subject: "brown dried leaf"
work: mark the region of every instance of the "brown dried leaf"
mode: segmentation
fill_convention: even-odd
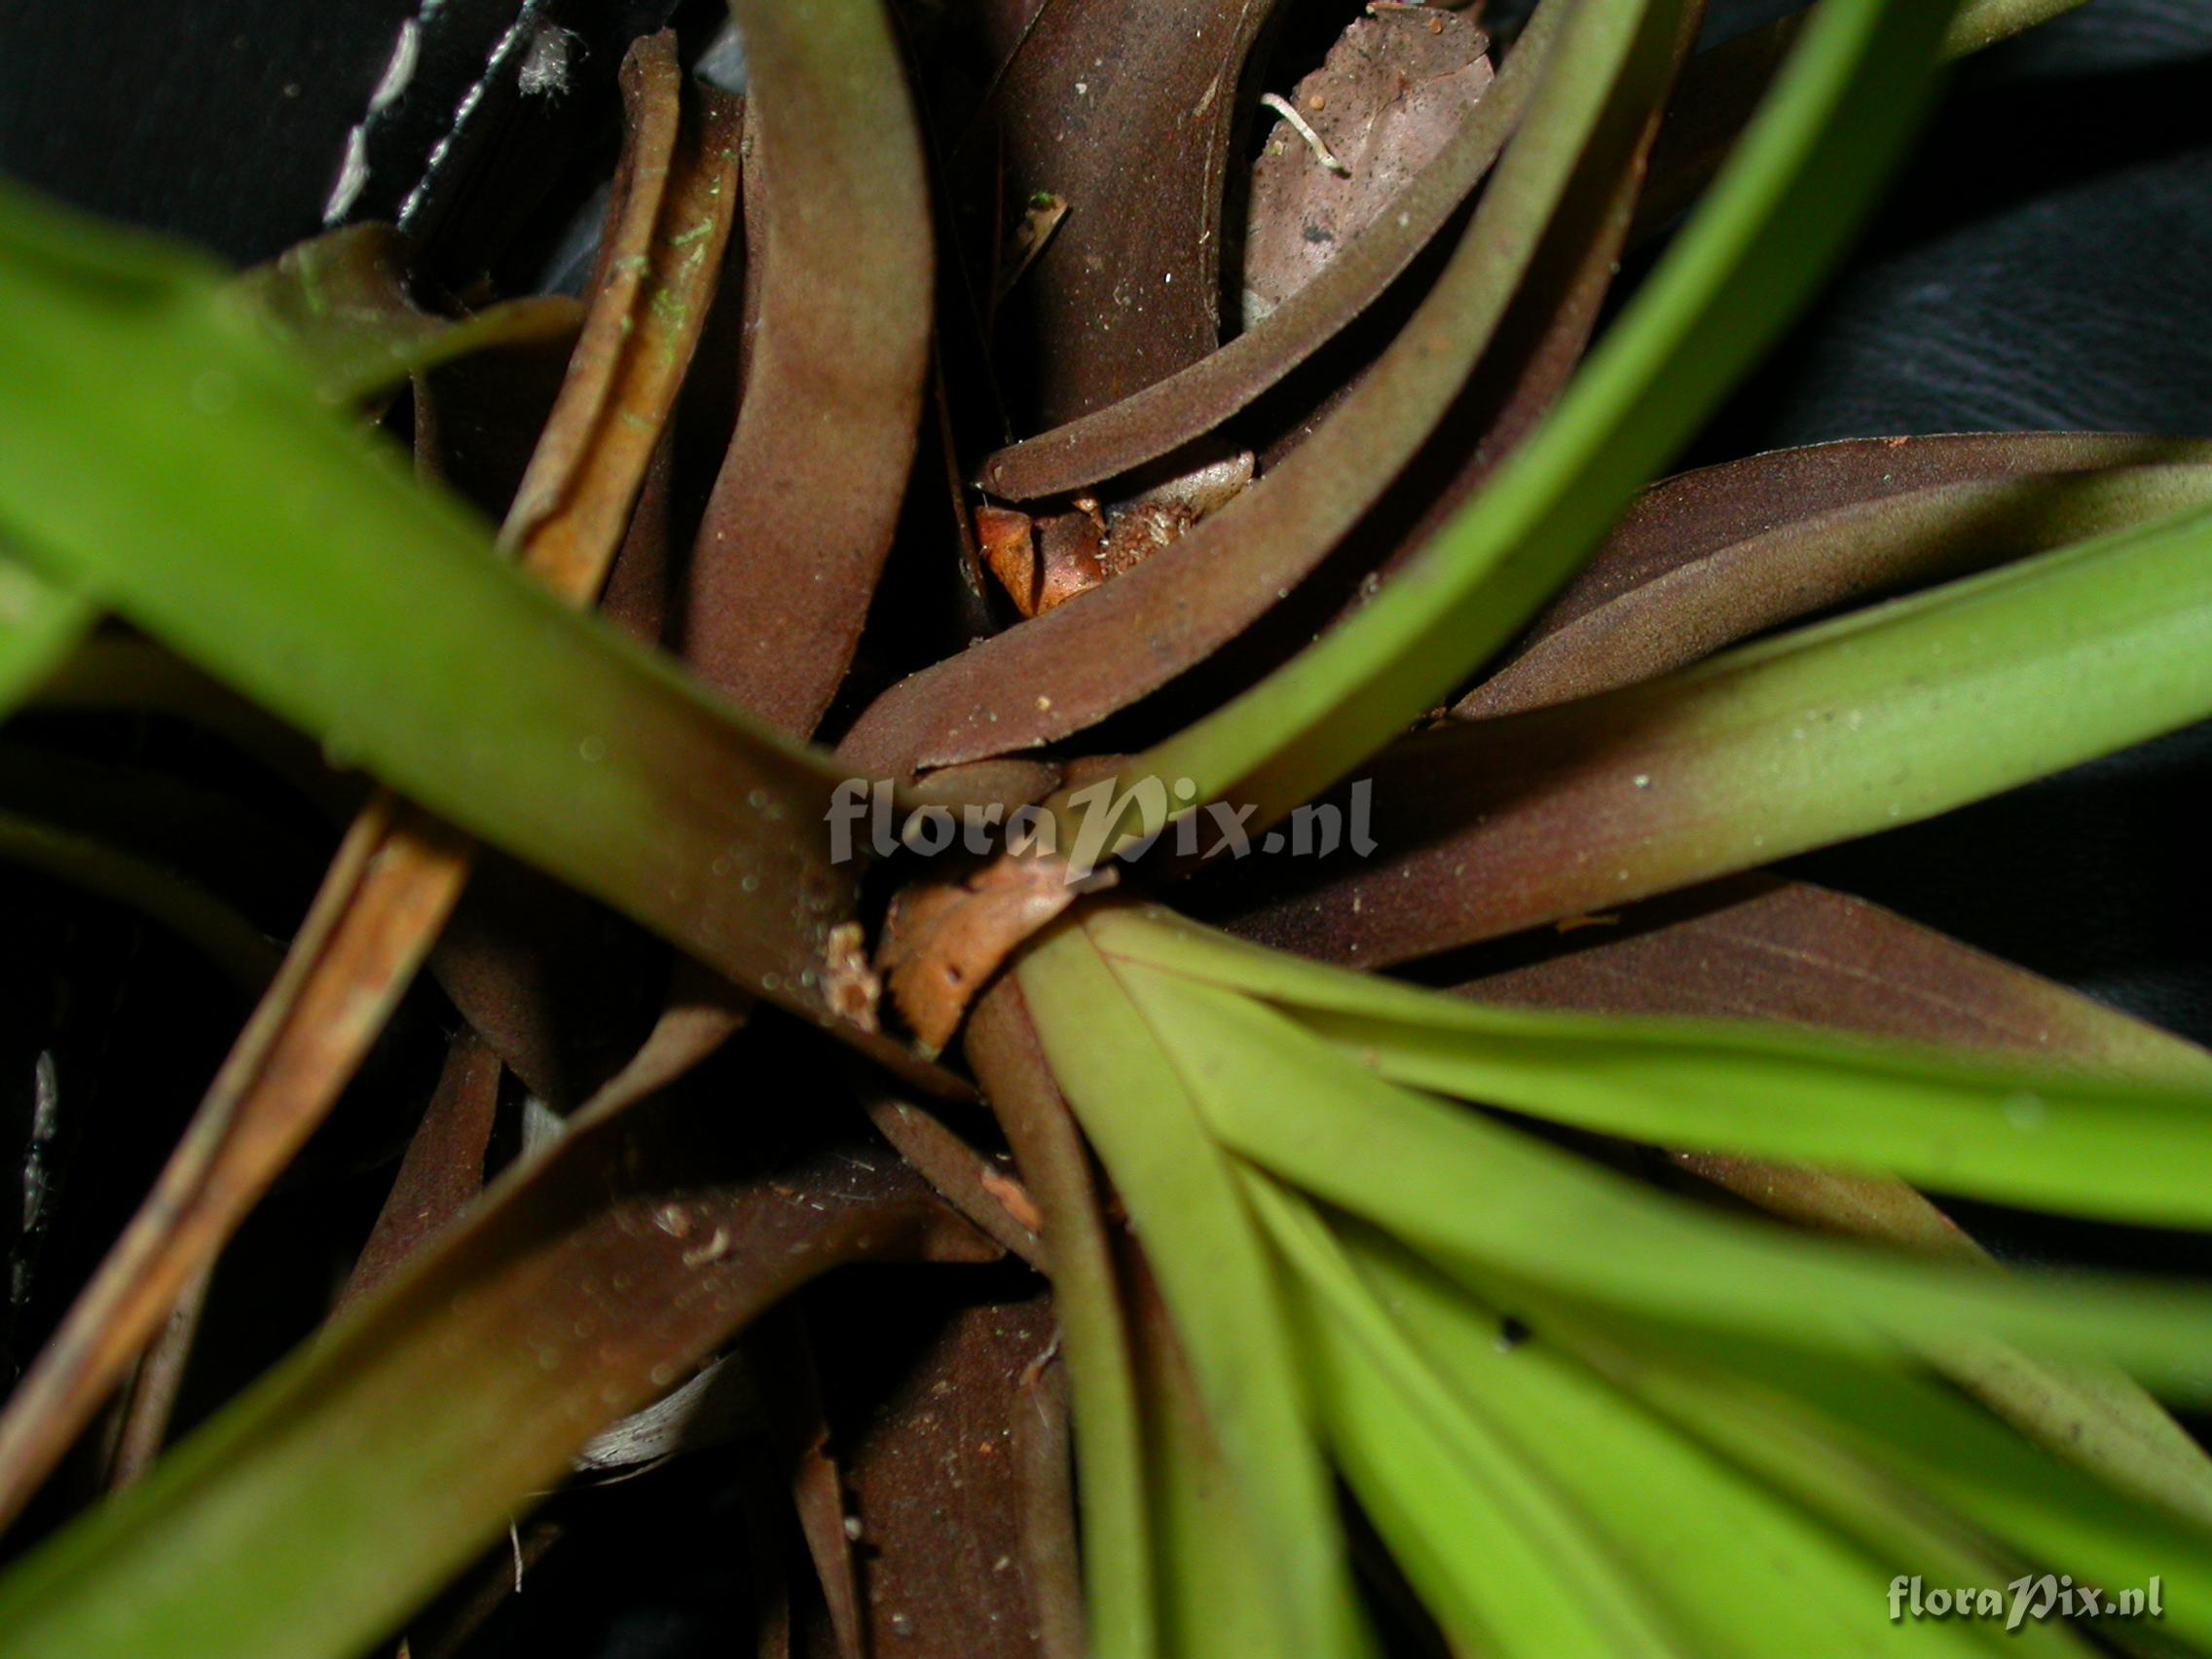
[[[1306,286],[1436,161],[1493,83],[1488,37],[1465,14],[1438,9],[1433,15],[1391,13],[1355,18],[1330,50],[1323,64],[1300,81],[1286,100],[1346,170],[1332,171],[1287,119],[1280,119],[1254,166],[1248,209],[1243,273],[1243,327],[1251,330]]]
[[[891,687],[855,723],[838,752],[858,766],[889,776],[1014,752],[1061,739],[1135,702],[1208,656],[1290,593],[1376,502],[1461,394],[1533,270],[1547,301],[1585,304],[1577,278],[1618,225],[1665,82],[1652,73],[1608,114],[1607,128],[1572,177],[1484,198],[1444,275],[1385,354],[1285,463],[1180,539],[1079,606],[1047,611]],[[1503,70],[1493,100],[1541,65],[1525,42]],[[1523,384],[1528,361],[1518,352],[1498,369],[1510,387]],[[1640,41],[1646,54],[1676,51],[1677,41]],[[1531,29],[1565,16],[1554,6],[1540,13]]]
[[[958,1134],[940,1116],[865,1077],[859,1086],[863,1107],[875,1127],[927,1180],[947,1203],[1014,1255],[1043,1270],[1042,1214],[1021,1183]]]
[[[1029,1382],[1057,1341],[1051,1297],[1037,1292],[1002,1300],[949,1274],[907,1286],[897,1316],[847,1302],[860,1286],[826,1286],[809,1296],[826,1349],[824,1370],[830,1428],[840,1451],[844,1489],[864,1612],[859,1653],[874,1659],[1043,1659],[1033,1520],[1051,1501],[1033,1488],[1032,1469],[1045,1459],[1029,1427],[1050,1399]],[[1055,1519],[1063,1531],[1072,1528],[1064,1508]]]
[[[495,1121],[502,1067],[497,1055],[470,1030],[452,1038],[445,1066],[424,1115],[403,1157],[390,1191],[336,1305],[341,1308],[375,1289],[481,1194],[485,1177],[485,1161]]]
[[[878,947],[877,961],[902,1018],[915,1034],[924,1052],[934,1056],[948,1045],[969,1006],[1017,946],[1082,896],[1113,880],[1111,869],[1078,880],[1065,861],[1053,856],[1008,854],[956,880],[910,884],[894,899]]]

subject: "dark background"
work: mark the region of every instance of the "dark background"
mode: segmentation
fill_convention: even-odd
[[[1836,437],[1972,429],[2094,429],[2205,435],[2212,422],[2212,8],[2197,0],[2096,0],[2076,14],[1972,62],[1959,74],[1882,219],[1813,315],[1695,447],[1697,462]],[[85,205],[196,239],[236,262],[261,258],[316,230],[347,141],[414,0],[205,0],[157,7],[138,0],[0,0],[0,168]],[[1867,897],[2196,1038],[2212,1043],[2212,886],[2203,818],[2212,779],[2212,727],[2201,727],[1949,817],[1797,862],[1799,873]],[[424,233],[489,221],[500,236],[545,239],[592,181],[622,42],[669,9],[663,0],[444,0],[408,99],[379,129],[361,213],[393,212],[495,46],[518,20],[574,30],[576,78],[568,92],[523,108],[509,79],[488,86],[480,130],[424,206]],[[727,1650],[723,1622],[744,1597],[717,1468],[706,1459],[604,1498],[586,1575],[548,1573],[498,1621],[516,1651],[664,1657]],[[42,991],[20,977],[29,912],[22,886],[0,871],[0,1040]],[[76,961],[116,947],[97,916],[51,922]],[[1791,8],[1769,0],[1716,0],[1714,39]],[[437,245],[448,271],[463,275],[488,253],[447,233]]]

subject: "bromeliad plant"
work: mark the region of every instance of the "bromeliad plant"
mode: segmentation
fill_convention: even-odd
[[[259,986],[261,1002],[160,1182],[0,1416],[0,1515],[18,1512],[329,1108],[440,936],[483,842],[593,898],[682,952],[662,1017],[629,1065],[569,1099],[548,1073],[542,941],[504,939],[488,973],[440,972],[464,1024],[345,1304],[328,1327],[126,1490],[32,1549],[0,1582],[0,1655],[351,1654],[389,1635],[624,1420],[722,1372],[708,1359],[793,1290],[840,1262],[1029,1260],[1050,1278],[1051,1309],[950,1338],[985,1435],[915,1494],[898,1461],[927,1412],[826,1444],[819,1397],[773,1409],[837,1651],[1150,1654],[1653,1653],[2088,1648],[2085,1621],[1892,1621],[1890,1585],[2162,1588],[2160,1620],[2096,1623],[2098,1641],[2212,1651],[2212,1464],[2153,1397],[2202,1403],[2212,1293],[2194,1281],[1996,1270],[1915,1188],[2101,1221],[2212,1227],[2212,1064],[2196,1050],[1861,904],[1744,871],[1964,803],[2212,715],[2212,450],[2069,436],[1904,440],[1759,458],[1643,492],[1826,275],[1903,148],[1941,60],[2041,20],[2063,3],[1825,0],[1803,19],[1699,57],[1695,0],[1543,0],[1492,77],[1463,16],[1371,7],[1360,53],[1423,52],[1455,30],[1464,102],[1317,274],[1221,345],[1222,178],[1263,7],[1048,0],[963,82],[918,13],[906,61],[873,0],[735,0],[753,76],[745,105],[683,83],[666,36],[624,66],[629,134],[585,308],[525,303],[455,323],[412,309],[375,232],[342,232],[245,280],[12,193],[0,202],[0,695],[9,706],[156,708],[211,725],[354,818],[280,967],[220,899],[139,849],[0,814],[0,850],[145,909]],[[558,397],[501,411],[539,429],[498,535],[351,412],[415,380],[417,450],[434,471],[466,359],[568,353]],[[840,783],[890,778],[907,807],[1028,805],[1071,846],[1084,800],[1112,800],[1105,873],[1017,846],[952,876],[907,853],[869,872],[834,855]],[[1173,858],[1172,813],[1266,829],[1356,780],[1380,846],[1308,866]],[[730,1090],[723,1047],[855,1079],[868,1139]],[[1590,920],[1602,941],[1444,991],[1381,972],[1510,933]],[[503,1066],[570,1113],[567,1132],[477,1197]],[[870,606],[884,573],[903,596],[942,575],[967,645],[868,697],[847,670],[930,637],[927,605]],[[1301,168],[1297,212],[1363,183],[1344,129],[1284,125],[1260,166]],[[1657,263],[1586,352],[1624,247],[1695,199]],[[996,366],[1040,436],[974,442]],[[790,1329],[749,1353],[770,1395],[800,1375]],[[1371,358],[1340,397],[1310,384],[1322,347]],[[700,429],[721,453],[711,490],[683,491]],[[1021,222],[966,211],[977,167]],[[1637,903],[1703,883],[1686,912]]]

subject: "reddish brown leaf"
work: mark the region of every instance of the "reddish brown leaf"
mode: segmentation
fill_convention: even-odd
[[[957,1134],[940,1117],[864,1077],[859,1084],[862,1103],[874,1126],[953,1208],[1011,1252],[1042,1270],[1042,1215],[1025,1189],[1014,1175]]]
[[[1035,1659],[1044,1653],[1028,1525],[1037,1503],[1021,1435],[1024,1416],[1034,1418],[1042,1397],[1025,1383],[1057,1341],[1051,1300],[1036,1292],[1005,1301],[942,1275],[909,1286],[895,1315],[873,1302],[865,1315],[846,1300],[860,1285],[827,1285],[817,1294],[815,1326],[827,1343],[825,1373],[830,1428],[840,1452],[846,1500],[865,1612],[860,1654],[893,1659]]]
[[[900,683],[871,705],[839,748],[857,766],[889,775],[1019,751],[1062,738],[1128,705],[1202,660],[1287,595],[1375,502],[1459,396],[1531,270],[1539,271],[1544,314],[1615,223],[1624,181],[1632,179],[1666,80],[1646,60],[1632,94],[1617,100],[1562,201],[1548,190],[1486,194],[1444,275],[1382,358],[1282,466],[1160,553],[1083,601],[1044,613]],[[1533,73],[1529,55],[1515,54],[1491,97],[1503,97],[1515,76]],[[1676,53],[1677,40],[1655,38],[1638,43],[1646,59]],[[1502,369],[1510,386],[1522,382],[1526,362],[1519,355]]]
[[[917,131],[885,18],[876,0],[858,5],[813,0],[739,0],[752,92],[747,169],[749,277],[759,285],[738,423],[694,547],[684,625],[684,653],[700,674],[765,720],[797,734],[812,732],[841,682],[860,637],[913,463],[929,347],[932,283],[931,227]]]
[[[1044,194],[1066,202],[1066,217],[1011,294],[1008,332],[1048,344],[1035,362],[1037,417],[1053,424],[1095,411],[1194,362],[1218,344],[1222,208],[1245,60],[1276,0],[1052,0],[1036,14],[1001,74],[974,146],[994,134],[1002,143],[1005,197],[1018,203]]]
[[[1272,110],[1276,124],[1255,164],[1248,208],[1243,274],[1244,327],[1255,328],[1333,264],[1340,248],[1361,235],[1436,161],[1492,83],[1488,36],[1462,13],[1441,12],[1430,18],[1394,12],[1359,17],[1346,27],[1319,68],[1303,78],[1285,99],[1297,120]],[[1299,129],[1300,123],[1325,147],[1334,169]]]
[[[470,1031],[454,1037],[437,1088],[394,1177],[392,1187],[337,1304],[341,1308],[373,1290],[481,1194],[485,1177],[485,1161],[496,1115],[502,1067],[497,1055]]]
[[[2145,488],[2144,517],[2189,479],[2158,469],[2204,465],[2206,446],[2172,440],[2059,434],[1994,434],[1853,441],[1767,455],[1677,477],[1650,490],[1570,585],[1545,608],[1505,665],[1461,700],[1455,713],[1483,717],[1537,707],[1648,679],[1772,626],[1853,600],[1969,572],[2005,558],[2026,556],[2107,528],[2103,520],[2066,509],[2075,497],[2043,481],[2127,467]]]
[[[1438,232],[1493,164],[1527,101],[1535,77],[1525,72],[1484,95],[1425,167],[1356,234],[1335,242],[1331,259],[1311,280],[1279,301],[1265,326],[1249,328],[1216,351],[1107,407],[1003,450],[985,460],[978,476],[993,494],[1020,500],[1095,484],[1156,459],[1207,432],[1277,383],[1375,302]],[[1549,27],[1526,34],[1516,50],[1534,58],[1548,46]]]
[[[1481,1000],[1534,1007],[1577,1008],[1623,1014],[1767,1020],[1922,1044],[2019,1052],[2059,1064],[2176,1080],[2201,1074],[2206,1055],[2186,1042],[1866,902],[1805,884],[1750,874],[1632,906],[1612,926],[1491,947],[1489,970],[1458,987]]]

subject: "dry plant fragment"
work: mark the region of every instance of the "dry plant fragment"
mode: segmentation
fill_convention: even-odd
[[[890,988],[896,1009],[930,1055],[940,1053],[954,1036],[969,1005],[1016,947],[1081,897],[1112,883],[1111,869],[1077,880],[1068,863],[1054,856],[1009,854],[958,880],[910,885],[894,900],[877,954],[877,965]]]
[[[1244,324],[1249,329],[1294,294],[1409,186],[1444,148],[1493,80],[1485,33],[1462,16],[1441,13],[1426,19],[1431,29],[1399,15],[1356,18],[1332,48],[1323,65],[1301,81],[1291,98],[1267,100],[1297,135],[1278,129],[1254,165],[1247,218],[1243,278]]]
[[[1037,616],[1131,570],[1240,493],[1253,479],[1254,456],[1246,452],[1208,462],[1104,508],[1088,497],[1078,500],[1070,512],[1037,520],[1013,509],[987,505],[977,509],[976,526],[985,562],[1024,618]]]

